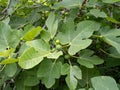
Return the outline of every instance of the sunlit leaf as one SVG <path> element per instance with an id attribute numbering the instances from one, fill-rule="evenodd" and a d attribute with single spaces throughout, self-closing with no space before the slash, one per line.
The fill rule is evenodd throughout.
<path id="1" fill-rule="evenodd" d="M 26 42 L 27 45 L 31 47 L 33 47 L 37 50 L 35 51 L 38 51 L 40 55 L 41 52 L 41 55 L 45 55 L 45 56 L 50 53 L 50 47 L 48 43 L 41 39 L 38 39 L 34 40 Z"/>
<path id="2" fill-rule="evenodd" d="M 18 59 L 13 58 L 10 58 L 6 59 L 1 62 L 0 63 L 1 64 L 9 64 L 13 63 L 18 62 Z"/>
<path id="3" fill-rule="evenodd" d="M 32 68 L 38 64 L 43 60 L 43 56 L 38 53 L 34 48 L 30 48 L 28 49 L 20 56 L 18 64 L 23 68 L 26 69 L 28 69 Z"/>
<path id="4" fill-rule="evenodd" d="M 120 22 L 113 18 L 109 17 L 106 18 L 106 19 L 111 22 L 113 23 L 120 24 Z"/>
<path id="5" fill-rule="evenodd" d="M 50 39 L 50 33 L 46 30 L 42 30 L 40 35 L 42 39 L 46 41 L 47 43 Z"/>
<path id="6" fill-rule="evenodd" d="M 11 49 L 5 50 L 2 52 L 0 52 L 0 57 L 7 57 L 11 55 L 14 51 L 14 49 L 12 47 Z"/>
<path id="7" fill-rule="evenodd" d="M 51 53 L 47 55 L 47 58 L 55 59 L 59 59 L 57 58 L 63 54 L 62 51 L 58 51 L 60 52 L 54 51 L 56 52 Z"/>
<path id="8" fill-rule="evenodd" d="M 24 40 L 28 41 L 32 40 L 37 36 L 39 35 L 42 30 L 43 29 L 39 26 L 35 28 L 34 28 L 26 33 L 23 38 Z"/>

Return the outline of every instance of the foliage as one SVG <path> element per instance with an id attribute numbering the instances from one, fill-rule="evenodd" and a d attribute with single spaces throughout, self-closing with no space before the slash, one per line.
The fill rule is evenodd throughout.
<path id="1" fill-rule="evenodd" d="M 7 0 L 0 0 L 0 62 L 0 90 L 120 90 L 120 54 L 120 0 Z"/>

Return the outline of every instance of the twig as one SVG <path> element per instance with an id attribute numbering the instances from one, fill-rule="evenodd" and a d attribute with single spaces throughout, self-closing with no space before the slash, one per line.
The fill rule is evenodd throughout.
<path id="1" fill-rule="evenodd" d="M 5 15 L 1 18 L 0 19 L 1 20 L 2 20 L 7 16 L 7 12 L 10 6 L 11 2 L 11 0 L 8 0 L 8 4 L 6 8 L 0 13 Z"/>
<path id="2" fill-rule="evenodd" d="M 88 0 L 84 0 L 82 3 L 81 7 L 80 8 L 78 16 L 80 17 L 82 13 L 82 11 L 86 4 Z"/>
<path id="3" fill-rule="evenodd" d="M 10 6 L 11 0 L 8 0 L 8 4 L 6 8 L 2 11 L 2 13 L 6 13 L 8 9 Z"/>

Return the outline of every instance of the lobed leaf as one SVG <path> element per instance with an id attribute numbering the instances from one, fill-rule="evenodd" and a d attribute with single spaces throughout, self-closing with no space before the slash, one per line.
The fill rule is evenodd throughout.
<path id="1" fill-rule="evenodd" d="M 41 63 L 38 70 L 37 75 L 38 78 L 41 78 L 43 84 L 48 88 L 52 87 L 55 83 L 55 79 L 56 79 L 60 78 L 61 72 L 61 64 L 62 66 L 61 62 L 53 62 L 49 59 L 50 60 L 46 59 L 42 62 Z"/>
<path id="2" fill-rule="evenodd" d="M 69 66 L 69 73 L 68 71 L 67 75 L 66 79 L 65 79 L 68 86 L 70 90 L 75 90 L 77 86 L 78 81 L 76 80 L 78 79 L 82 79 L 82 75 L 81 71 L 79 67 L 74 65 L 75 66 Z"/>
<path id="3" fill-rule="evenodd" d="M 79 64 L 84 66 L 88 68 L 93 68 L 95 66 L 93 65 L 98 65 L 103 63 L 104 61 L 102 59 L 95 55 L 92 55 L 95 53 L 93 51 L 89 50 L 86 49 L 86 50 L 81 51 L 80 56 L 78 60 L 78 62 Z"/>
<path id="4" fill-rule="evenodd" d="M 110 30 L 101 30 L 101 35 L 103 40 L 107 43 L 115 48 L 116 48 L 117 52 L 120 53 L 120 29 L 114 29 Z"/>
<path id="5" fill-rule="evenodd" d="M 71 55 L 73 55 L 77 53 L 79 51 L 88 47 L 92 42 L 92 40 L 88 39 L 91 35 L 92 37 L 93 32 L 99 28 L 101 26 L 99 24 L 93 21 L 83 21 L 77 24 L 77 30 L 75 31 L 76 33 L 76 35 L 72 40 L 70 44 L 70 48 L 68 49 L 68 53 Z"/>

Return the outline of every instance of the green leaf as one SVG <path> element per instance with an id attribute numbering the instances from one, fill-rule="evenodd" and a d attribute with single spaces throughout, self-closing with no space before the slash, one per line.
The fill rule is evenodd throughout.
<path id="1" fill-rule="evenodd" d="M 21 10 L 21 9 L 17 10 L 18 13 L 20 14 L 19 12 L 21 12 L 21 11 L 24 12 L 25 14 L 28 14 L 24 16 L 23 15 L 11 15 L 11 17 L 10 17 L 10 23 L 9 23 L 12 28 L 20 28 L 26 26 L 27 24 L 32 24 L 37 21 L 41 18 L 40 14 L 37 13 L 38 12 L 37 9 L 34 9 L 35 10 L 31 9 L 30 11 L 28 8 L 27 10 L 25 8 L 23 8 L 23 10 Z M 26 11 L 28 11 L 26 12 Z M 19 6 L 19 5 L 18 5 Z M 24 6 L 23 7 L 24 7 Z M 29 12 L 29 13 L 28 13 Z"/>
<path id="2" fill-rule="evenodd" d="M 106 59 L 106 63 L 105 64 L 106 68 L 110 68 L 119 66 L 120 64 L 120 59 L 110 58 L 112 57 Z"/>
<path id="3" fill-rule="evenodd" d="M 101 11 L 98 9 L 91 9 L 89 13 L 96 17 L 97 19 L 97 17 L 106 18 L 107 16 L 105 12 Z"/>
<path id="4" fill-rule="evenodd" d="M 106 18 L 106 19 L 111 22 L 116 24 L 120 24 L 120 22 L 113 18 L 109 17 Z"/>
<path id="5" fill-rule="evenodd" d="M 20 57 L 24 52 L 25 51 L 29 48 L 29 46 L 25 44 L 27 43 L 23 43 L 20 48 L 18 54 L 19 52 Z"/>
<path id="6" fill-rule="evenodd" d="M 11 16 L 10 21 L 9 23 L 11 27 L 15 29 L 15 28 L 19 28 L 24 26 L 28 24 L 28 22 L 26 22 L 26 19 L 22 17 L 18 16 Z"/>
<path id="7" fill-rule="evenodd" d="M 74 23 L 72 19 L 68 19 L 62 26 L 62 31 L 58 33 L 57 38 L 60 42 L 62 44 L 66 44 L 70 43 L 75 36 L 76 36 L 75 27 Z"/>
<path id="8" fill-rule="evenodd" d="M 88 68 L 93 68 L 95 66 L 93 65 L 98 65 L 103 63 L 104 61 L 102 59 L 95 55 L 92 55 L 95 53 L 93 51 L 85 49 L 86 50 L 84 50 L 80 52 L 80 56 L 78 60 L 78 62 L 79 64 L 87 67 Z"/>
<path id="9" fill-rule="evenodd" d="M 18 5 L 16 5 L 20 2 L 16 0 L 12 0 L 9 5 L 8 12 L 7 10 L 8 15 L 11 15 L 18 7 Z"/>
<path id="10" fill-rule="evenodd" d="M 42 30 L 43 29 L 39 26 L 37 27 L 32 29 L 26 33 L 23 37 L 24 40 L 29 41 L 33 40 L 35 37 L 39 35 Z"/>
<path id="11" fill-rule="evenodd" d="M 12 49 L 5 50 L 2 52 L 0 52 L 0 57 L 6 57 L 11 56 L 11 55 L 14 51 L 16 49 L 10 48 Z"/>
<path id="12" fill-rule="evenodd" d="M 43 56 L 38 53 L 38 51 L 37 51 L 32 47 L 28 49 L 20 56 L 18 64 L 24 69 L 28 69 L 32 68 L 38 64 L 43 60 Z"/>
<path id="13" fill-rule="evenodd" d="M 61 64 L 62 66 L 61 62 L 53 62 L 49 59 L 50 60 L 47 60 L 46 59 L 42 62 L 41 63 L 38 70 L 37 75 L 40 79 L 41 78 L 43 84 L 48 88 L 52 87 L 55 83 L 55 79 L 56 79 L 60 78 L 61 72 Z"/>
<path id="14" fill-rule="evenodd" d="M 95 90 L 119 90 L 116 83 L 114 79 L 108 76 L 97 76 L 99 77 L 94 77 L 91 79 L 92 85 Z"/>
<path id="15" fill-rule="evenodd" d="M 33 76 L 29 76 L 25 78 L 24 83 L 25 86 L 37 86 L 35 85 L 39 84 L 39 79 L 37 77 Z"/>
<path id="16" fill-rule="evenodd" d="M 86 3 L 86 7 L 92 7 L 93 8 L 98 2 L 98 0 L 90 0 Z"/>
<path id="17" fill-rule="evenodd" d="M 50 49 L 50 47 L 48 43 L 41 39 L 34 39 L 36 40 L 28 41 L 27 40 L 26 44 L 31 47 L 33 47 L 37 50 L 40 51 L 44 51 L 42 52 L 47 51 L 51 50 Z"/>
<path id="18" fill-rule="evenodd" d="M 1 42 L 0 47 L 0 52 L 4 52 L 3 51 L 7 49 L 5 48 L 16 48 L 16 47 L 18 44 L 20 40 L 20 35 L 18 34 L 18 30 L 12 30 L 9 25 L 8 25 L 4 23 L 0 22 L 0 44 Z"/>
<path id="19" fill-rule="evenodd" d="M 92 40 L 88 39 L 93 33 L 94 31 L 99 29 L 100 28 L 100 24 L 97 23 L 92 21 L 83 21 L 79 23 L 78 22 L 77 29 L 76 31 L 75 28 L 74 23 L 72 19 L 68 19 L 68 20 L 64 25 L 63 23 L 62 30 L 62 31 L 58 33 L 57 38 L 58 39 L 59 39 L 61 44 L 69 44 L 71 45 L 68 51 L 69 53 L 69 54 L 73 55 L 80 50 L 87 48 L 92 42 Z"/>
<path id="20" fill-rule="evenodd" d="M 48 42 L 50 39 L 50 33 L 46 30 L 42 30 L 40 34 L 41 38 L 45 41 Z"/>
<path id="21" fill-rule="evenodd" d="M 110 47 L 109 50 L 110 54 L 109 55 L 114 58 L 118 58 L 119 60 L 120 56 L 120 52 L 119 54 L 116 49 L 114 47 Z"/>
<path id="22" fill-rule="evenodd" d="M 57 52 L 56 50 L 55 52 L 51 53 L 50 52 L 47 56 L 47 58 L 54 59 L 58 59 L 59 57 L 59 56 L 63 55 L 62 51 Z"/>
<path id="23" fill-rule="evenodd" d="M 80 7 L 83 1 L 84 0 L 62 0 L 62 1 L 54 5 L 53 8 L 57 9 L 65 7 L 63 8 L 71 8 L 76 7 Z"/>
<path id="24" fill-rule="evenodd" d="M 36 79 L 35 78 L 37 78 L 36 73 L 37 72 L 37 69 L 36 68 L 30 69 L 30 70 L 23 70 L 19 73 L 19 76 L 16 77 L 16 79 L 15 79 L 15 86 L 16 86 L 16 90 L 26 90 L 25 87 L 30 87 L 30 86 L 33 86 L 38 83 L 39 79 L 36 81 Z M 28 81 L 28 84 L 27 84 Z M 27 89 L 30 90 L 30 89 Z M 35 80 L 34 79 L 35 79 Z M 33 80 L 33 81 L 32 81 Z M 33 85 L 34 84 L 34 85 Z M 28 85 L 28 86 L 27 86 Z"/>
<path id="25" fill-rule="evenodd" d="M 32 90 L 32 87 L 25 86 L 23 90 Z"/>
<path id="26" fill-rule="evenodd" d="M 5 69 L 3 70 L 5 70 L 5 74 L 9 77 L 13 77 L 16 73 L 17 71 L 17 67 L 16 63 L 12 63 L 14 64 L 10 64 L 6 65 Z"/>
<path id="27" fill-rule="evenodd" d="M 77 90 L 87 90 L 84 88 L 80 89 Z"/>
<path id="28" fill-rule="evenodd" d="M 8 17 L 2 21 L 3 23 L 8 24 L 9 24 L 10 20 L 10 18 Z"/>
<path id="29" fill-rule="evenodd" d="M 63 54 L 62 51 L 57 52 L 59 51 L 55 51 L 51 53 L 49 44 L 47 43 L 49 42 L 45 42 L 45 41 L 41 39 L 37 39 L 35 40 L 26 42 L 28 46 L 33 47 L 37 50 L 36 51 L 40 52 L 39 53 L 40 56 L 41 54 L 41 56 L 53 59 L 56 59 L 60 57 L 58 56 L 61 56 Z"/>
<path id="30" fill-rule="evenodd" d="M 117 52 L 120 53 L 120 29 L 114 29 L 110 30 L 101 30 L 101 35 L 103 40 L 107 43 L 115 48 L 116 48 Z"/>
<path id="31" fill-rule="evenodd" d="M 75 54 L 79 51 L 88 47 L 92 42 L 93 41 L 89 39 L 83 40 L 79 40 L 79 42 L 77 38 L 76 40 L 72 41 L 71 45 L 68 51 L 70 55 L 74 55 Z"/>
<path id="32" fill-rule="evenodd" d="M 88 90 L 95 90 L 93 88 L 89 88 Z"/>
<path id="33" fill-rule="evenodd" d="M 66 63 L 62 65 L 61 70 L 61 75 L 65 75 L 69 73 L 70 69 L 69 64 Z"/>
<path id="34" fill-rule="evenodd" d="M 105 3 L 108 3 L 113 4 L 111 3 L 119 2 L 120 0 L 101 0 Z"/>
<path id="35" fill-rule="evenodd" d="M 72 55 L 73 55 L 79 51 L 88 47 L 92 42 L 92 40 L 91 39 L 87 39 L 93 34 L 93 32 L 99 28 L 101 26 L 99 24 L 93 21 L 83 21 L 79 23 L 78 22 L 77 29 L 75 32 L 76 32 L 76 35 L 72 40 L 70 44 L 71 45 L 68 51 L 69 54 Z"/>
<path id="36" fill-rule="evenodd" d="M 78 79 L 82 79 L 82 75 L 81 71 L 79 67 L 74 65 L 75 66 L 69 66 L 69 73 L 67 75 L 66 79 L 65 79 L 67 84 L 70 89 L 71 90 L 75 90 L 77 86 L 78 81 L 76 80 Z"/>
<path id="37" fill-rule="evenodd" d="M 117 84 L 119 89 L 120 90 L 120 84 Z"/>
<path id="38" fill-rule="evenodd" d="M 32 24 L 37 21 L 41 18 L 40 14 L 39 14 L 37 9 L 33 9 L 32 12 L 30 9 L 31 12 L 23 19 L 25 19 L 27 23 L 31 23 Z M 41 9 L 43 8 L 41 7 L 40 7 Z"/>
<path id="39" fill-rule="evenodd" d="M 9 85 L 11 84 L 7 84 L 4 89 L 5 90 L 12 90 L 11 86 Z"/>
<path id="40" fill-rule="evenodd" d="M 48 28 L 49 34 L 50 32 L 51 39 L 54 37 L 57 31 L 58 25 L 58 20 L 56 18 L 54 13 L 53 12 L 51 13 L 50 14 L 47 20 L 46 19 L 46 24 Z"/>
<path id="41" fill-rule="evenodd" d="M 21 41 L 25 35 L 33 29 L 35 28 L 33 25 L 29 24 L 25 26 L 24 26 L 23 30 L 18 30 L 21 31 L 20 35 L 21 33 L 20 37 L 21 35 Z"/>
<path id="42" fill-rule="evenodd" d="M 26 43 L 28 46 L 36 48 L 34 49 L 39 52 L 39 54 L 43 55 L 47 56 L 46 55 L 50 53 L 50 47 L 48 43 L 41 39 L 35 39 L 37 40 L 27 41 Z"/>
<path id="43" fill-rule="evenodd" d="M 91 78 L 96 76 L 100 76 L 100 73 L 98 69 L 96 68 L 87 68 L 83 66 L 81 66 L 82 74 L 82 81 L 79 82 L 79 84 L 81 87 L 85 87 L 87 85 L 85 84 L 91 83 L 90 80 Z"/>
<path id="44" fill-rule="evenodd" d="M 10 58 L 6 59 L 1 62 L 0 63 L 1 64 L 9 64 L 13 63 L 18 62 L 18 59 L 13 58 Z"/>

